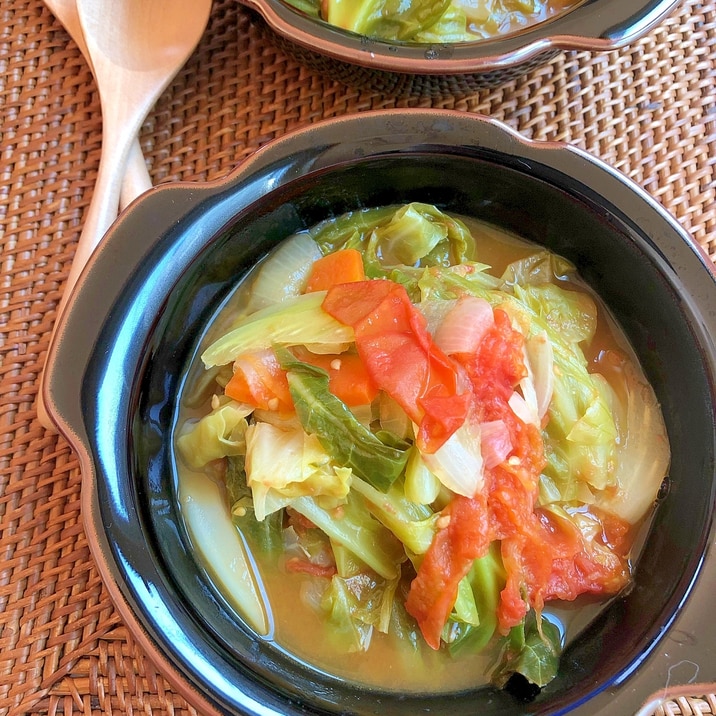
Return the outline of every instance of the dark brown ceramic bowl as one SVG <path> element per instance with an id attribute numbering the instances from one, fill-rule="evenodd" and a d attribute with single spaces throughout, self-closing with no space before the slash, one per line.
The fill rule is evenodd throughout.
<path id="1" fill-rule="evenodd" d="M 629 44 L 646 33 L 673 11 L 680 0 L 583 0 L 564 13 L 511 34 L 469 43 L 436 44 L 394 43 L 376 40 L 331 26 L 296 10 L 281 0 L 239 0 L 262 16 L 284 48 L 323 73 L 352 84 L 366 84 L 389 91 L 463 92 L 504 83 L 551 59 L 562 50 L 579 50 L 605 52 Z"/>
<path id="2" fill-rule="evenodd" d="M 712 675 L 716 657 L 714 517 L 716 482 L 716 280 L 711 262 L 669 215 L 630 181 L 582 151 L 562 145 L 529 142 L 495 121 L 450 111 L 411 110 L 368 113 L 317 124 L 265 146 L 225 180 L 203 185 L 167 185 L 150 191 L 118 219 L 89 263 L 68 306 L 46 373 L 46 402 L 51 415 L 81 457 L 83 516 L 94 558 L 124 620 L 150 656 L 202 714 L 378 714 L 451 716 L 577 713 L 583 715 L 632 714 L 658 689 L 695 678 Z M 193 554 L 175 494 L 171 435 L 182 371 L 211 315 L 238 279 L 277 243 L 294 231 L 354 208 L 416 200 L 495 223 L 568 257 L 608 304 L 627 333 L 662 404 L 673 453 L 668 492 L 659 503 L 646 545 L 636 566 L 634 589 L 612 602 L 565 650 L 557 678 L 529 703 L 487 686 L 443 696 L 384 693 L 360 688 L 302 664 L 250 630 L 227 605 Z"/>

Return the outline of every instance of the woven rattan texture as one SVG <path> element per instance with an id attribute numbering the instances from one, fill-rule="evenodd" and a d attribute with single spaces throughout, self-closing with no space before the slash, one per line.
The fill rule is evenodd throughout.
<path id="1" fill-rule="evenodd" d="M 100 149 L 100 105 L 89 69 L 66 33 L 40 0 L 0 0 L 0 366 L 0 714 L 186 714 L 195 713 L 154 669 L 123 627 L 93 566 L 81 521 L 79 464 L 64 440 L 41 429 L 35 414 L 36 386 L 54 316 L 96 175 Z M 605 54 L 567 53 L 502 86 L 456 97 L 435 96 L 430 93 L 396 96 L 329 80 L 278 47 L 260 20 L 233 0 L 215 0 L 209 27 L 197 51 L 160 100 L 141 131 L 141 141 L 154 182 L 209 179 L 222 176 L 268 140 L 321 119 L 379 108 L 429 106 L 492 114 L 531 138 L 568 141 L 596 154 L 631 177 L 674 214 L 714 259 L 716 255 L 716 2 L 685 1 L 676 14 L 631 47 Z M 700 694 L 668 704 L 667 714 L 715 713 L 714 696 Z"/>
<path id="2" fill-rule="evenodd" d="M 657 709 L 654 716 L 704 716 L 716 714 L 716 695 L 711 694 L 703 697 L 687 697 L 681 696 L 668 701 Z"/>

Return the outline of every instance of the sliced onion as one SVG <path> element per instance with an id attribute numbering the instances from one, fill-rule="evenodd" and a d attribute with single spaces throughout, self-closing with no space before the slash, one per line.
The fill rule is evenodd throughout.
<path id="1" fill-rule="evenodd" d="M 490 468 L 494 467 L 502 463 L 509 455 L 513 451 L 513 446 L 509 430 L 503 419 L 481 423 L 480 427 L 481 435 L 481 449 L 485 467 Z"/>
<path id="2" fill-rule="evenodd" d="M 322 256 L 320 249 L 314 240 L 307 233 L 297 233 L 282 242 L 266 259 L 261 265 L 253 281 L 248 309 L 250 313 L 298 295 L 303 291 L 313 263 Z"/>
<path id="3" fill-rule="evenodd" d="M 243 538 L 232 522 L 225 501 L 225 495 L 216 482 L 207 478 L 203 472 L 182 471 L 180 478 L 179 498 L 184 516 L 195 548 L 208 562 L 215 579 L 232 604 L 259 634 L 268 636 L 273 627 L 268 606 L 265 599 L 266 592 L 261 576 L 250 556 Z"/>
<path id="4" fill-rule="evenodd" d="M 457 299 L 443 299 L 427 298 L 416 304 L 416 307 L 422 314 L 426 318 L 427 328 L 431 335 L 434 335 L 438 327 L 443 321 L 446 315 L 457 303 Z"/>
<path id="5" fill-rule="evenodd" d="M 533 424 L 540 428 L 540 419 L 534 407 L 529 405 L 523 396 L 517 392 L 514 392 L 508 401 L 509 405 L 515 415 L 525 424 Z"/>
<path id="6" fill-rule="evenodd" d="M 529 367 L 528 361 L 525 361 L 525 365 L 528 366 L 528 375 L 519 382 L 519 387 L 521 394 L 525 401 L 531 414 L 539 418 L 538 401 L 533 375 Z"/>
<path id="7" fill-rule="evenodd" d="M 434 340 L 437 346 L 449 355 L 457 353 L 473 353 L 481 342 L 485 334 L 494 324 L 494 316 L 492 306 L 484 299 L 473 296 L 466 295 L 459 298 L 453 307 L 449 310 L 436 330 L 434 336 Z"/>
<path id="8" fill-rule="evenodd" d="M 552 399 L 554 387 L 554 356 L 553 347 L 545 331 L 543 331 L 526 340 L 526 347 L 530 370 L 533 378 L 537 404 L 537 412 L 540 418 L 544 418 Z"/>
<path id="9" fill-rule="evenodd" d="M 484 484 L 484 464 L 481 449 L 480 427 L 477 422 L 466 420 L 437 451 L 431 454 L 423 453 L 422 458 L 428 468 L 440 481 L 444 486 L 456 493 L 468 497 L 472 497 L 480 491 Z"/>

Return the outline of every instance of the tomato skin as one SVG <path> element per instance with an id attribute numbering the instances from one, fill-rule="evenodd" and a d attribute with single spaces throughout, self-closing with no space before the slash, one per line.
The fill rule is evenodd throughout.
<path id="1" fill-rule="evenodd" d="M 353 326 L 357 350 L 375 384 L 391 396 L 406 412 L 413 422 L 419 426 L 417 442 L 421 450 L 431 453 L 438 449 L 465 420 L 471 403 L 471 395 L 460 390 L 456 365 L 433 343 L 423 316 L 412 304 L 404 287 L 389 280 L 369 280 L 334 286 L 329 289 L 322 305 L 324 310 L 343 324 Z"/>
<path id="2" fill-rule="evenodd" d="M 485 553 L 493 540 L 507 540 L 534 525 L 534 507 L 539 476 L 544 464 L 543 443 L 538 428 L 521 423 L 507 402 L 526 371 L 523 360 L 524 339 L 512 326 L 506 312 L 495 309 L 495 321 L 473 354 L 458 354 L 454 356 L 464 368 L 472 386 L 473 409 L 481 421 L 503 420 L 508 428 L 513 449 L 509 459 L 485 472 L 485 490 L 471 499 L 455 496 L 446 509 L 451 518 L 448 528 L 437 533 L 412 584 L 406 606 L 418 622 L 428 644 L 438 649 L 442 629 L 454 604 L 459 581 L 469 571 L 474 560 Z M 501 631 L 520 622 L 527 610 L 524 593 L 524 566 L 516 559 L 510 561 L 510 547 L 519 547 L 521 540 L 503 544 L 503 558 L 507 572 L 507 583 L 501 594 L 498 618 Z"/>
<path id="3" fill-rule="evenodd" d="M 473 354 L 458 354 L 454 357 L 463 364 L 471 381 L 473 392 L 480 410 L 482 420 L 487 421 L 502 418 L 506 410 L 511 411 L 507 403 L 519 381 L 527 375 L 527 370 L 523 360 L 524 338 L 518 331 L 513 329 L 508 314 L 500 308 L 494 308 L 494 324 L 486 333 Z"/>
<path id="4" fill-rule="evenodd" d="M 615 594 L 626 586 L 630 578 L 630 571 L 628 559 L 629 547 L 631 543 L 630 526 L 615 516 L 600 512 L 597 508 L 591 508 L 591 515 L 601 526 L 601 532 L 587 539 L 581 534 L 577 548 L 565 559 L 555 560 L 550 578 L 545 590 L 545 601 L 552 599 L 572 600 L 581 594 Z"/>
<path id="5" fill-rule="evenodd" d="M 297 557 L 293 557 L 285 561 L 285 568 L 287 572 L 307 574 L 316 577 L 321 577 L 329 579 L 337 573 L 337 568 L 333 565 L 326 565 L 326 566 L 315 564 L 306 559 L 301 559 Z"/>
<path id="6" fill-rule="evenodd" d="M 405 605 L 406 609 L 416 620 L 428 645 L 435 649 L 439 648 L 442 629 L 448 618 L 456 599 L 459 581 L 468 574 L 474 561 L 486 553 L 490 543 L 487 504 L 484 494 L 472 498 L 456 496 L 443 511 L 443 516 L 448 520 L 447 526 L 438 531 L 424 557 L 417 574 L 411 585 Z"/>
<path id="7" fill-rule="evenodd" d="M 346 325 L 353 326 L 369 318 L 370 313 L 376 309 L 391 293 L 395 284 L 389 281 L 377 280 L 356 282 L 351 285 L 338 285 L 329 289 L 322 306 L 328 313 Z M 400 309 L 399 301 L 396 308 Z"/>
<path id="8" fill-rule="evenodd" d="M 500 592 L 500 602 L 498 608 L 498 619 L 499 631 L 505 636 L 511 628 L 520 624 L 527 614 L 528 608 L 522 592 L 522 584 L 518 573 L 513 570 L 508 569 L 506 587 Z M 503 565 L 505 560 L 503 553 Z"/>

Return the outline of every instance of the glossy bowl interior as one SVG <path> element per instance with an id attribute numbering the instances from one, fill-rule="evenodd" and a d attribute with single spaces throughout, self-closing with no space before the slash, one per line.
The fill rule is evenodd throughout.
<path id="1" fill-rule="evenodd" d="M 261 15 L 283 46 L 309 64 L 334 78 L 353 83 L 369 84 L 391 90 L 425 86 L 439 89 L 439 84 L 426 80 L 431 76 L 460 76 L 462 81 L 449 83 L 449 90 L 466 89 L 493 86 L 509 80 L 547 61 L 563 50 L 610 51 L 632 42 L 646 33 L 666 17 L 678 4 L 679 0 L 580 0 L 571 8 L 545 21 L 512 33 L 474 42 L 425 44 L 381 41 L 338 28 L 298 11 L 281 0 L 239 0 Z M 419 78 L 393 77 L 392 73 L 415 75 Z M 374 73 L 362 72 L 356 68 L 370 69 Z"/>
<path id="2" fill-rule="evenodd" d="M 151 191 L 120 218 L 80 279 L 47 369 L 47 406 L 81 457 L 85 519 L 95 559 L 124 619 L 154 660 L 203 713 L 295 714 L 410 714 L 631 713 L 669 677 L 672 656 L 657 645 L 676 627 L 689 638 L 694 663 L 715 663 L 716 630 L 707 611 L 716 582 L 713 553 L 716 438 L 713 407 L 716 402 L 716 283 L 711 262 L 665 212 L 622 176 L 582 152 L 562 145 L 528 142 L 494 121 L 450 111 L 410 110 L 369 113 L 322 123 L 267 145 L 226 180 L 206 185 L 170 185 Z M 606 301 L 629 336 L 662 404 L 673 453 L 668 494 L 661 500 L 629 594 L 614 601 L 565 651 L 558 677 L 531 702 L 486 687 L 446 697 L 383 693 L 358 688 L 296 662 L 269 642 L 255 637 L 225 603 L 194 556 L 179 510 L 175 490 L 170 436 L 183 369 L 210 317 L 238 278 L 289 233 L 351 209 L 414 200 L 434 203 L 444 209 L 490 221 L 567 256 Z"/>

